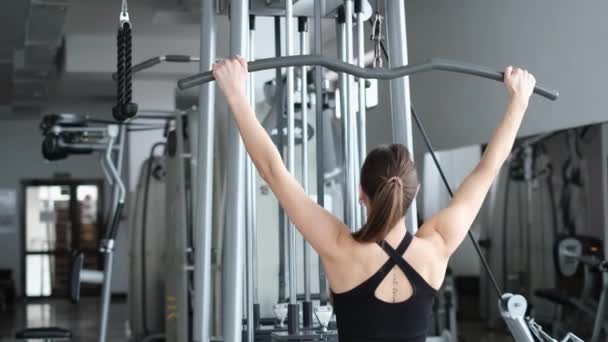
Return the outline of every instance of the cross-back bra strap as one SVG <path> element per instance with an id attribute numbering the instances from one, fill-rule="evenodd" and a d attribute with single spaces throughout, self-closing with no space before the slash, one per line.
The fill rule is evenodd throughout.
<path id="1" fill-rule="evenodd" d="M 411 234 L 410 233 L 406 231 L 406 233 L 404 237 L 396 249 L 394 249 L 385 241 L 381 241 L 377 242 L 378 245 L 386 251 L 386 247 L 390 248 L 391 250 L 396 251 L 397 254 L 402 255 L 403 255 L 411 243 L 413 239 Z"/>
<path id="2" fill-rule="evenodd" d="M 389 244 L 384 244 L 383 248 L 390 258 L 390 260 L 400 268 L 409 280 L 413 287 L 417 287 L 418 284 L 422 284 L 424 288 L 425 287 L 433 291 L 435 291 L 419 273 L 403 258 L 403 254 L 398 254 Z"/>
<path id="3" fill-rule="evenodd" d="M 398 254 L 398 252 L 389 245 L 385 243 L 385 244 L 382 245 L 383 250 L 388 254 L 393 263 L 400 267 L 407 277 L 408 277 L 413 270 L 415 272 L 411 266 L 406 262 L 402 255 L 403 254 Z"/>

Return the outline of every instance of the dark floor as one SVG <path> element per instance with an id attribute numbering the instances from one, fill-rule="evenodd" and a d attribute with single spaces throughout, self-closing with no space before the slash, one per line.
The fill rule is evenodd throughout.
<path id="1" fill-rule="evenodd" d="M 15 309 L 10 312 L 0 313 L 0 342 L 9 341 L 14 341 L 15 332 L 25 327 L 40 327 L 57 326 L 71 330 L 74 336 L 72 342 L 83 342 L 96 341 L 99 311 L 99 301 L 95 299 L 89 299 L 83 298 L 79 304 L 73 304 L 63 299 L 46 300 L 38 302 L 22 303 L 16 305 Z M 108 341 L 127 341 L 126 334 L 127 306 L 124 300 L 111 304 L 108 328 Z"/>
<path id="2" fill-rule="evenodd" d="M 15 341 L 14 336 L 16 331 L 24 327 L 35 327 L 58 326 L 69 329 L 73 332 L 74 337 L 72 341 L 79 342 L 96 342 L 98 324 L 97 321 L 99 313 L 99 302 L 95 299 L 83 299 L 77 306 L 63 299 L 55 300 L 47 300 L 36 303 L 23 303 L 17 304 L 16 308 L 10 312 L 0 313 L 0 342 L 9 341 Z M 510 337 L 502 333 L 489 332 L 484 330 L 480 322 L 469 321 L 465 322 L 459 322 L 461 334 L 460 341 L 467 342 L 500 342 L 513 341 Z M 128 341 L 126 336 L 127 306 L 124 300 L 112 303 L 110 311 L 110 316 L 108 336 L 108 341 Z"/>

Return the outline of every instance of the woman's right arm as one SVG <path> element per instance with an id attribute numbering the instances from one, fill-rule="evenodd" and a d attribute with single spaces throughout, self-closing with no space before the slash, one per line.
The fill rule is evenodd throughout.
<path id="1" fill-rule="evenodd" d="M 445 257 L 449 257 L 462 242 L 479 211 L 488 192 L 497 175 L 510 153 L 528 105 L 529 98 L 534 88 L 535 82 L 534 76 L 523 70 L 509 67 L 505 71 L 505 84 L 510 96 L 510 100 L 503 118 L 487 146 L 481 160 L 475 168 L 466 178 L 454 195 L 448 206 L 433 217 L 420 230 L 418 236 L 433 239 L 434 245 L 439 246 Z"/>
<path id="2" fill-rule="evenodd" d="M 324 260 L 330 262 L 344 259 L 348 248 L 343 248 L 345 244 L 352 243 L 352 238 L 347 227 L 331 213 L 312 200 L 305 192 L 294 176 L 286 168 L 276 147 L 268 134 L 257 119 L 245 96 L 243 89 L 243 82 L 247 75 L 247 63 L 242 57 L 223 61 L 214 65 L 213 72 L 218 85 L 224 94 L 247 151 L 251 157 L 259 173 L 274 193 L 290 219 L 303 236 Z"/>

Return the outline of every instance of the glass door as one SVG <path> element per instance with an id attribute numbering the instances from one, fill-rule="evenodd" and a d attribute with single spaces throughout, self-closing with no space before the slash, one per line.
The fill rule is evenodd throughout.
<path id="1" fill-rule="evenodd" d="M 98 250 L 101 233 L 99 227 L 102 199 L 102 181 L 41 180 L 24 182 L 23 188 L 24 212 L 24 241 L 25 293 L 27 297 L 63 297 L 68 295 L 72 259 L 76 251 L 85 252 L 85 268 L 100 269 L 101 260 Z M 86 295 L 96 291 L 90 287 L 83 287 L 82 294 Z"/>

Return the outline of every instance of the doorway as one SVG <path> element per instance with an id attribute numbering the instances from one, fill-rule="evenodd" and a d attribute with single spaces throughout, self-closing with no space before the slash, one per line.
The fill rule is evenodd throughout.
<path id="1" fill-rule="evenodd" d="M 69 292 L 69 286 L 72 258 L 77 251 L 85 252 L 85 269 L 101 269 L 102 257 L 99 251 L 99 243 L 102 235 L 101 226 L 104 200 L 102 179 L 87 180 L 72 180 L 50 179 L 48 180 L 27 180 L 22 182 L 21 194 L 22 208 L 23 255 L 22 262 L 23 267 L 22 292 L 27 298 L 66 297 Z M 99 286 L 83 284 L 81 291 L 82 296 L 99 294 Z"/>

